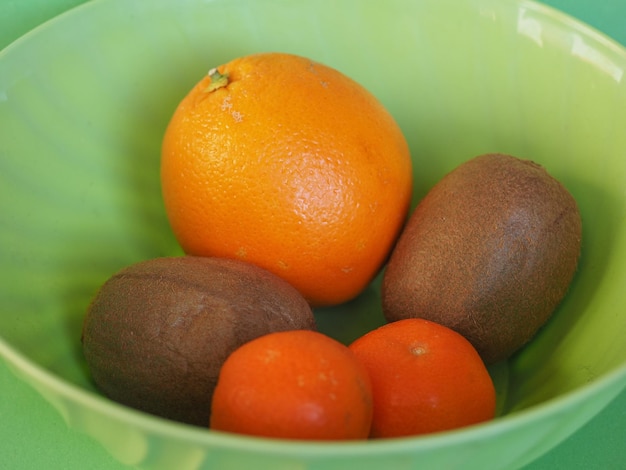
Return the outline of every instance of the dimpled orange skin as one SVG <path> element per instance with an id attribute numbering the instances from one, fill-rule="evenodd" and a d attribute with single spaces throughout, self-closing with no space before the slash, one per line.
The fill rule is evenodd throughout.
<path id="1" fill-rule="evenodd" d="M 420 435 L 455 429 L 491 420 L 496 416 L 496 393 L 494 385 L 487 369 L 478 353 L 466 338 L 445 326 L 424 319 L 410 318 L 388 323 L 358 338 L 349 347 L 365 366 L 371 379 L 373 400 L 373 415 L 370 438 L 383 438 Z"/>
<path id="2" fill-rule="evenodd" d="M 345 440 L 366 439 L 369 435 L 372 418 L 372 392 L 368 372 L 347 346 L 321 333 L 308 330 L 292 330 L 267 334 L 247 342 L 231 353 L 222 366 L 212 401 L 210 429 L 243 434 L 287 439 L 310 440 Z"/>
<path id="3" fill-rule="evenodd" d="M 168 125 L 162 145 L 161 181 L 166 211 L 175 236 L 187 254 L 236 258 L 260 265 L 294 285 L 313 306 L 324 306 L 342 303 L 358 295 L 376 275 L 385 261 L 407 217 L 412 189 L 412 169 L 408 146 L 398 125 L 375 97 L 354 81 L 335 70 L 302 57 L 279 53 L 265 53 L 236 59 L 217 68 L 220 74 L 228 74 L 228 84 L 207 92 L 211 77 L 205 76 L 181 102 Z"/>

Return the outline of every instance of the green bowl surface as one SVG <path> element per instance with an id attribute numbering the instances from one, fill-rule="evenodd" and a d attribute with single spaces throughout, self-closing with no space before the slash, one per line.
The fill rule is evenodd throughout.
<path id="1" fill-rule="evenodd" d="M 562 441 L 607 404 L 626 384 L 626 314 L 621 293 L 626 281 L 626 51 L 593 30 L 552 9 L 524 0 L 389 0 L 383 4 L 358 0 L 213 0 L 95 0 L 65 14 L 24 36 L 0 53 L 0 354 L 15 372 L 53 404 L 71 426 L 96 438 L 121 462 L 143 468 L 307 468 L 450 468 L 513 468 L 523 466 Z M 322 444 L 298 443 L 232 436 L 173 423 L 129 409 L 104 399 L 92 385 L 80 348 L 80 329 L 86 306 L 98 287 L 119 268 L 143 259 L 182 253 L 171 232 L 162 205 L 159 182 L 159 153 L 163 131 L 177 103 L 206 71 L 237 56 L 269 50 L 297 53 L 337 68 L 369 88 L 395 116 L 406 135 L 414 158 L 415 204 L 448 170 L 480 153 L 503 152 L 538 161 L 567 186 L 579 203 L 584 225 L 583 255 L 568 297 L 534 340 L 510 361 L 490 368 L 498 389 L 500 417 L 485 425 L 424 437 L 361 443 Z M 343 306 L 316 311 L 320 329 L 345 342 L 382 323 L 378 278 L 359 298 Z"/>

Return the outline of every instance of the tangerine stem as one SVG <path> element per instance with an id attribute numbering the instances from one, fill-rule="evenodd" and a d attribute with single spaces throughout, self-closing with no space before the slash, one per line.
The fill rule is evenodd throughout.
<path id="1" fill-rule="evenodd" d="M 229 74 L 227 73 L 222 74 L 216 68 L 212 68 L 208 74 L 211 80 L 210 84 L 208 86 L 204 91 L 208 93 L 212 92 L 220 88 L 227 86 L 229 82 Z"/>

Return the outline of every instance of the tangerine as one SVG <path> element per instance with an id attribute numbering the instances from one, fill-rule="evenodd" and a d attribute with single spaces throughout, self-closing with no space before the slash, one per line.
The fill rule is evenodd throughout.
<path id="1" fill-rule="evenodd" d="M 399 126 L 379 101 L 363 87 L 337 70 L 300 56 L 281 53 L 262 53 L 239 58 L 213 69 L 193 87 L 176 109 L 166 130 L 162 144 L 161 177 L 163 197 L 170 224 L 181 247 L 187 254 L 241 259 L 261 266 L 293 284 L 314 307 L 343 303 L 359 294 L 376 275 L 385 261 L 407 217 L 412 189 L 412 169 L 408 146 Z"/>
<path id="2" fill-rule="evenodd" d="M 349 347 L 366 367 L 371 379 L 374 405 L 371 437 L 395 437 L 424 434 L 448 430 L 479 423 L 494 418 L 496 408 L 496 394 L 493 382 L 482 360 L 470 342 L 458 333 L 442 325 L 423 319 L 405 319 L 384 325 L 358 338 Z"/>
<path id="3" fill-rule="evenodd" d="M 243 434 L 278 438 L 324 440 L 363 439 L 368 437 L 372 416 L 372 402 L 371 387 L 367 371 L 347 346 L 321 333 L 307 330 L 292 330 L 267 334 L 252 340 L 236 349 L 223 363 L 213 396 L 210 423 L 212 429 Z"/>

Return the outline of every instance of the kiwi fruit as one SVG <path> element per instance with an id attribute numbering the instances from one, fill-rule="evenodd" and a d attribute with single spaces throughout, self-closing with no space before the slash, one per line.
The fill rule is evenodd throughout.
<path id="1" fill-rule="evenodd" d="M 388 321 L 418 317 L 438 322 L 459 332 L 471 342 L 487 364 L 505 360 L 529 341 L 549 318 L 565 296 L 576 270 L 581 249 L 582 227 L 581 217 L 575 200 L 565 187 L 537 163 L 502 154 L 489 154 L 476 157 L 460 165 L 438 182 L 418 204 L 396 244 L 384 273 L 381 292 L 384 315 Z"/>
<path id="2" fill-rule="evenodd" d="M 103 394 L 122 404 L 169 419 L 205 427 L 209 425 L 211 400 L 221 365 L 232 351 L 244 343 L 270 332 L 301 329 L 315 329 L 315 320 L 310 306 L 297 290 L 285 281 L 263 269 L 242 261 L 214 258 L 182 256 L 151 259 L 129 266 L 116 273 L 102 285 L 88 307 L 82 329 L 82 348 L 94 383 Z"/>

